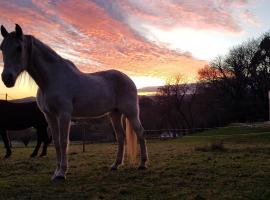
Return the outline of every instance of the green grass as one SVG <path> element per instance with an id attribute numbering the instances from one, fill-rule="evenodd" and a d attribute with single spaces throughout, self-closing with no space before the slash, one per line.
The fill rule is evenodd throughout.
<path id="1" fill-rule="evenodd" d="M 69 151 L 70 167 L 66 182 L 60 183 L 53 183 L 50 179 L 55 166 L 55 156 L 53 147 L 49 147 L 49 157 L 32 159 L 28 158 L 33 148 L 15 148 L 11 159 L 5 160 L 0 158 L 0 199 L 118 199 L 198 199 L 270 199 L 270 128 L 225 128 L 208 131 L 177 139 L 163 141 L 157 140 L 148 141 L 148 147 L 150 160 L 148 171 L 138 171 L 134 166 L 124 165 L 117 171 L 110 171 L 109 166 L 113 162 L 117 146 L 112 144 L 88 144 L 86 148 L 87 152 L 83 153 L 81 145 L 71 145 Z M 196 147 L 203 147 L 222 139 L 225 151 L 212 150 L 204 151 L 196 150 Z M 0 147 L 0 156 L 4 155 L 3 147 Z"/>

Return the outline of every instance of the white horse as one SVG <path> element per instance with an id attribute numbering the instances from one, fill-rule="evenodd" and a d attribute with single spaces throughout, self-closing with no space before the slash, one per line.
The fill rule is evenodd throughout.
<path id="1" fill-rule="evenodd" d="M 24 35 L 20 26 L 16 24 L 15 31 L 10 33 L 1 25 L 1 33 L 4 38 L 1 45 L 1 49 L 3 54 L 4 68 L 2 75 L 2 80 L 7 87 L 13 87 L 17 78 L 22 71 L 27 71 L 39 87 L 37 94 L 37 101 L 40 108 L 47 120 L 52 133 L 56 151 L 57 159 L 57 167 L 52 178 L 54 180 L 65 180 L 68 167 L 67 151 L 69 136 L 70 122 L 72 117 L 77 118 L 100 117 L 100 116 L 109 115 L 116 133 L 118 142 L 118 149 L 116 159 L 110 169 L 116 170 L 119 165 L 123 163 L 125 136 L 126 140 L 127 153 L 132 157 L 136 156 L 137 136 L 139 140 L 141 159 L 139 169 L 145 169 L 148 156 L 142 126 L 139 117 L 138 99 L 136 86 L 128 76 L 118 71 L 114 70 L 103 71 L 95 73 L 83 73 L 77 69 L 75 65 L 70 61 L 63 58 L 48 46 L 43 43 L 31 35 Z M 124 119 L 126 119 L 126 127 L 129 131 L 124 132 L 123 126 Z"/>

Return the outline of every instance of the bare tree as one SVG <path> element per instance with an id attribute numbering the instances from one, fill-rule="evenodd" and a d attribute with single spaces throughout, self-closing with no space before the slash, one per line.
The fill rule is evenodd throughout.
<path id="1" fill-rule="evenodd" d="M 195 101 L 196 91 L 196 84 L 187 84 L 187 83 L 182 75 L 177 75 L 167 81 L 167 84 L 163 86 L 158 89 L 158 101 L 160 105 L 160 108 L 164 114 L 164 119 L 163 121 L 173 128 L 186 128 L 191 129 L 194 125 L 194 116 L 192 107 Z"/>

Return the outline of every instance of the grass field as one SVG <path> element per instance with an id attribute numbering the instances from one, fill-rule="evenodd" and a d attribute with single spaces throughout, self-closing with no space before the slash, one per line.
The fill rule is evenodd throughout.
<path id="1" fill-rule="evenodd" d="M 270 199 L 270 128 L 241 127 L 243 128 L 229 128 L 217 129 L 177 139 L 165 140 L 148 140 L 148 147 L 150 160 L 148 171 L 137 171 L 134 166 L 124 165 L 117 171 L 110 171 L 109 167 L 114 160 L 116 145 L 112 144 L 88 144 L 86 148 L 87 152 L 82 153 L 82 145 L 71 145 L 69 153 L 70 167 L 67 181 L 62 183 L 54 183 L 49 180 L 55 167 L 55 156 L 53 147 L 49 147 L 49 157 L 32 159 L 28 158 L 33 148 L 14 148 L 12 158 L 7 160 L 0 159 L 0 199 L 101 199 L 154 199 L 193 199 L 197 200 L 210 199 Z M 213 148 L 211 144 L 223 144 L 225 148 Z M 0 156 L 4 155 L 3 147 L 0 147 Z"/>

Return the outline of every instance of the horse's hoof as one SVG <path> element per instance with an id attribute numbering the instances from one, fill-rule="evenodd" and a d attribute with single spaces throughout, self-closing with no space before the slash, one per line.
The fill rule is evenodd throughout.
<path id="1" fill-rule="evenodd" d="M 12 155 L 8 155 L 8 154 L 3 157 L 6 159 L 7 159 Z"/>
<path id="2" fill-rule="evenodd" d="M 8 158 L 11 156 L 11 153 L 5 153 L 7 154 L 3 157 L 7 159 Z"/>
<path id="3" fill-rule="evenodd" d="M 55 182 L 63 182 L 67 179 L 66 178 L 65 176 L 56 176 L 52 178 L 52 181 Z"/>
<path id="4" fill-rule="evenodd" d="M 140 165 L 138 168 L 138 170 L 146 170 L 148 168 L 145 166 Z"/>
<path id="5" fill-rule="evenodd" d="M 38 157 L 43 157 L 47 156 L 47 154 L 42 154 Z"/>
<path id="6" fill-rule="evenodd" d="M 36 154 L 31 154 L 30 157 L 32 158 L 34 158 L 38 155 Z"/>
<path id="7" fill-rule="evenodd" d="M 109 169 L 112 171 L 117 171 L 117 167 L 115 166 L 113 166 Z"/>

